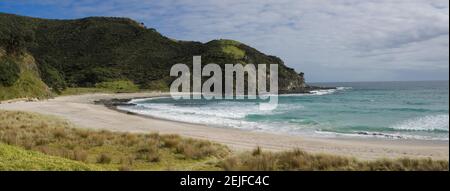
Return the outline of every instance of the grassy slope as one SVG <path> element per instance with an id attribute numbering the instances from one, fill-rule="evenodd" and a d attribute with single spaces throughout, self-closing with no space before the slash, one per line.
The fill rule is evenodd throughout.
<path id="1" fill-rule="evenodd" d="M 17 148 L 0 145 L 0 169 L 18 170 L 70 170 L 78 166 L 66 165 L 68 169 L 64 169 L 58 164 L 67 164 L 55 162 L 57 158 L 48 158 L 49 155 L 70 159 L 64 161 L 70 164 L 87 164 L 86 170 L 95 170 L 99 169 L 106 170 L 449 170 L 448 161 L 436 161 L 428 159 L 403 159 L 391 160 L 383 159 L 375 161 L 361 161 L 351 158 L 322 154 L 311 154 L 298 150 L 288 152 L 272 153 L 257 149 L 253 152 L 237 153 L 232 153 L 224 146 L 205 141 L 186 139 L 173 135 L 115 133 L 106 131 L 93 131 L 74 128 L 70 123 L 54 117 L 31 113 L 7 111 L 0 111 L 0 142 L 38 152 L 30 152 L 33 157 L 22 154 L 28 152 Z M 70 163 L 70 160 L 76 160 L 81 163 Z M 37 165 L 27 166 L 28 163 Z"/>
<path id="2" fill-rule="evenodd" d="M 178 136 L 173 135 L 143 134 L 115 133 L 104 131 L 91 131 L 80 129 L 72 128 L 73 126 L 65 121 L 53 117 L 30 113 L 20 112 L 0 111 L 0 142 L 25 148 L 28 150 L 39 151 L 46 154 L 83 162 L 89 164 L 94 164 L 104 169 L 113 170 L 213 170 L 220 169 L 216 166 L 218 158 L 222 158 L 228 154 L 228 150 L 223 146 L 204 141 L 200 141 L 189 139 L 184 139 Z"/>
<path id="3" fill-rule="evenodd" d="M 13 60 L 19 67 L 20 69 L 19 79 L 11 86 L 4 86 L 0 84 L 0 101 L 3 100 L 13 99 L 20 98 L 46 98 L 51 96 L 52 94 L 46 84 L 42 81 L 40 77 L 33 57 L 27 53 L 23 55 L 14 57 L 9 59 Z M 0 62 L 2 59 L 6 59 L 6 56 L 0 54 Z"/>
<path id="4" fill-rule="evenodd" d="M 7 145 L 0 143 L 0 170 L 15 170 L 13 171 L 22 170 L 65 170 L 63 171 L 74 170 L 78 171 L 85 170 L 101 170 L 101 168 L 90 165 L 80 162 L 70 160 L 59 157 L 50 156 L 39 152 L 32 151 L 28 151 L 21 148 Z"/>

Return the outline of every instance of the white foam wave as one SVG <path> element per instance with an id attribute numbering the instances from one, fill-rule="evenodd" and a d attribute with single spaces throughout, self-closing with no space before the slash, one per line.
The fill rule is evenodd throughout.
<path id="1" fill-rule="evenodd" d="M 328 90 L 317 90 L 311 91 L 310 90 L 311 94 L 316 95 L 325 95 L 335 93 L 337 89 L 330 89 Z"/>
<path id="2" fill-rule="evenodd" d="M 314 95 L 323 95 L 332 94 L 338 91 L 342 91 L 352 89 L 351 87 L 336 87 L 336 89 L 332 89 L 320 90 L 315 90 L 310 92 Z"/>
<path id="3" fill-rule="evenodd" d="M 149 98 L 136 98 L 129 101 L 128 103 L 139 104 L 137 103 L 144 102 L 150 100 L 162 99 L 171 98 L 169 97 L 151 97 Z"/>
<path id="4" fill-rule="evenodd" d="M 338 87 L 335 89 L 340 90 L 349 90 L 353 88 L 351 87 Z"/>
<path id="5" fill-rule="evenodd" d="M 379 133 L 375 132 L 357 133 L 341 133 L 326 131 L 321 131 L 319 130 L 314 132 L 317 134 L 323 136 L 332 138 L 337 137 L 346 137 L 365 138 L 369 137 L 376 138 L 400 139 L 424 140 L 443 141 L 449 141 L 449 137 L 438 137 L 422 135 L 418 135 L 400 134 L 395 134 Z"/>
<path id="6" fill-rule="evenodd" d="M 226 101 L 213 104 L 198 106 L 180 106 L 168 103 L 143 103 L 141 99 L 140 101 L 134 101 L 132 102 L 138 105 L 132 107 L 126 106 L 117 108 L 119 109 L 135 113 L 169 120 L 192 123 L 203 124 L 221 127 L 230 127 L 244 129 L 258 129 L 260 128 L 258 123 L 254 122 L 245 121 L 244 118 L 249 115 L 254 114 L 261 114 L 268 115 L 270 111 L 264 111 L 258 110 L 259 106 L 257 103 L 247 102 L 231 102 Z"/>
<path id="7" fill-rule="evenodd" d="M 442 114 L 440 115 L 433 115 L 422 117 L 415 118 L 407 120 L 393 126 L 391 127 L 394 129 L 402 130 L 421 131 L 432 131 L 434 130 L 449 131 L 449 115 L 447 114 Z"/>

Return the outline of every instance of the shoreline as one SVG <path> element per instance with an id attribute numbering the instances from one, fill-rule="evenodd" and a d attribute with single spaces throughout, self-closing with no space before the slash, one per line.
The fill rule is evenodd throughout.
<path id="1" fill-rule="evenodd" d="M 167 96 L 171 94 L 161 92 L 146 92 L 148 93 L 90 94 L 57 97 L 52 99 L 42 101 L 7 103 L 0 104 L 0 109 L 33 112 L 52 115 L 64 118 L 81 128 L 87 128 L 97 130 L 105 130 L 135 133 L 146 133 L 177 134 L 184 137 L 207 140 L 227 145 L 236 152 L 251 150 L 259 146 L 265 150 L 274 151 L 284 151 L 298 148 L 311 153 L 321 153 L 353 157 L 364 160 L 370 160 L 384 158 L 398 158 L 405 157 L 416 158 L 449 159 L 449 141 L 408 140 L 390 140 L 367 138 L 322 138 L 275 134 L 270 133 L 249 131 L 238 129 L 212 127 L 205 125 L 174 121 L 142 115 L 120 110 L 115 107 L 99 104 L 101 101 L 119 99 L 126 100 Z"/>
<path id="2" fill-rule="evenodd" d="M 95 104 L 103 105 L 108 108 L 115 111 L 125 114 L 130 115 L 134 115 L 146 118 L 157 120 L 161 120 L 170 122 L 204 126 L 212 128 L 219 128 L 239 130 L 246 132 L 256 132 L 272 134 L 281 135 L 289 135 L 286 133 L 277 133 L 273 131 L 255 131 L 237 128 L 227 127 L 197 123 L 184 121 L 180 121 L 148 115 L 138 113 L 118 108 L 118 107 L 123 106 L 135 106 L 135 103 L 129 103 L 130 101 L 138 99 L 147 99 L 147 98 L 137 97 L 138 98 L 116 99 L 103 100 L 95 101 Z M 437 142 L 448 143 L 450 140 L 440 139 L 410 139 L 399 136 L 392 135 L 379 133 L 373 133 L 361 131 L 355 134 L 346 134 L 330 132 L 322 132 L 322 134 L 329 134 L 332 136 L 315 136 L 303 134 L 294 134 L 293 136 L 306 138 L 329 139 L 354 140 L 372 140 L 383 139 L 395 141 L 408 140 L 416 141 L 433 142 Z M 153 97 L 148 97 L 148 99 L 156 98 L 170 98 L 167 96 L 157 96 Z"/>

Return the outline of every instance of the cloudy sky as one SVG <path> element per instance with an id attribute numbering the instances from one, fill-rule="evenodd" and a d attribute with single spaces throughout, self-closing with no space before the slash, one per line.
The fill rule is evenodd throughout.
<path id="1" fill-rule="evenodd" d="M 305 73 L 308 82 L 327 81 L 375 81 L 420 80 L 449 80 L 449 4 L 448 0 L 279 0 L 162 0 L 38 0 L 34 1 L 18 0 L 0 0 L 0 12 L 5 12 L 37 17 L 66 19 L 90 16 L 118 16 L 129 17 L 145 23 L 149 27 L 155 28 L 166 36 L 182 40 L 193 40 L 205 42 L 215 39 L 234 39 L 254 47 L 265 53 L 281 57 L 287 65 Z"/>

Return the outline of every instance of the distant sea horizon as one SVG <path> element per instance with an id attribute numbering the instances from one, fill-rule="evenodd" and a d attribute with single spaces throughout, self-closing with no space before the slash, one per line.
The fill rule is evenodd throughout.
<path id="1" fill-rule="evenodd" d="M 378 81 L 370 81 L 372 80 L 364 81 L 366 80 L 358 81 L 317 81 L 305 82 L 308 84 L 312 84 L 329 83 L 369 83 L 386 82 L 444 82 L 449 81 L 448 79 L 445 79 L 441 80 L 396 80 Z"/>
<path id="2" fill-rule="evenodd" d="M 433 80 L 431 81 L 394 81 L 372 82 L 317 82 L 308 84 L 319 86 L 337 87 L 337 89 L 312 91 L 312 94 L 293 94 L 279 95 L 279 103 L 278 108 L 272 111 L 258 111 L 259 100 L 174 100 L 170 98 L 156 98 L 132 100 L 136 105 L 119 107 L 119 109 L 163 119 L 185 122 L 203 124 L 213 127 L 222 128 L 233 128 L 282 134 L 321 137 L 333 137 L 395 139 L 404 139 L 449 141 L 449 80 Z"/>

